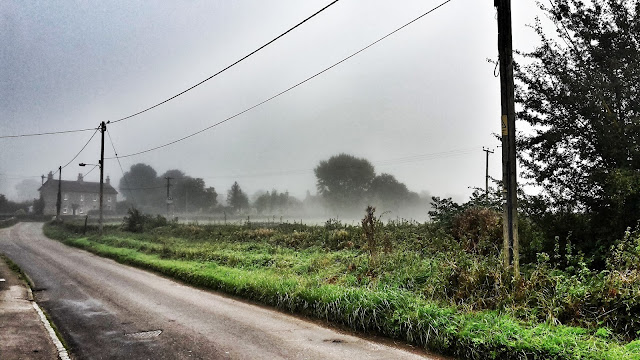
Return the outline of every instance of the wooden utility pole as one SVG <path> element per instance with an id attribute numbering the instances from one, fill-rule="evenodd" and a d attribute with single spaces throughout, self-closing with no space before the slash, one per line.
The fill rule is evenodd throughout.
<path id="1" fill-rule="evenodd" d="M 488 192 L 489 174 L 489 167 L 488 162 L 489 158 L 489 154 L 493 154 L 495 152 L 493 151 L 483 147 L 483 151 L 486 152 L 486 166 L 485 185 L 485 199 L 488 200 Z"/>
<path id="2" fill-rule="evenodd" d="M 61 172 L 62 168 L 63 167 L 59 166 L 59 179 L 57 196 L 56 209 L 56 220 L 58 221 L 60 220 L 61 200 L 62 202 L 61 191 Z"/>
<path id="3" fill-rule="evenodd" d="M 519 278 L 519 253 L 518 230 L 516 162 L 515 135 L 515 113 L 512 46 L 511 11 L 511 0 L 494 0 L 494 5 L 497 9 L 499 62 L 501 91 L 502 152 L 503 172 L 504 211 L 503 232 L 503 259 L 505 267 L 513 267 L 514 276 Z"/>
<path id="4" fill-rule="evenodd" d="M 174 179 L 170 177 L 169 177 L 165 177 L 165 178 L 167 181 L 167 218 L 171 217 L 170 216 L 170 205 L 172 202 L 172 200 L 170 196 L 170 185 L 171 187 L 170 180 Z"/>
<path id="5" fill-rule="evenodd" d="M 101 135 L 101 154 L 99 163 L 100 169 L 100 183 L 99 206 L 99 231 L 102 236 L 103 230 L 103 186 L 104 164 L 104 141 L 105 139 L 106 125 L 104 121 L 100 123 Z"/>

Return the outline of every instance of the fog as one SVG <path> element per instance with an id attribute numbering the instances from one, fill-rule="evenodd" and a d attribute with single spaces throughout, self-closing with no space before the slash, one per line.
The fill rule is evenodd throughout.
<path id="1" fill-rule="evenodd" d="M 108 125 L 104 156 L 122 158 L 105 160 L 105 172 L 116 185 L 133 164 L 142 163 L 152 166 L 160 174 L 176 168 L 214 188 L 223 202 L 231 185 L 237 180 L 247 195 L 276 190 L 301 200 L 316 195 L 317 180 L 312 170 L 321 162 L 340 152 L 367 159 L 375 166 L 376 174 L 389 173 L 423 199 L 434 195 L 464 201 L 476 186 L 485 186 L 485 147 L 496 148 L 500 121 L 500 87 L 489 59 L 497 59 L 497 26 L 492 2 L 455 0 L 345 62 L 289 92 L 213 128 L 175 144 L 135 156 L 126 156 L 177 140 L 240 113 L 337 62 L 438 5 L 439 1 L 353 1 L 339 2 L 258 53 L 188 93 L 136 117 Z M 0 62 L 0 136 L 94 128 L 100 123 L 129 115 L 170 97 L 226 67 L 329 3 L 325 1 L 239 1 L 141 2 L 119 1 L 90 2 L 9 0 L 0 2 Z M 67 164 L 61 178 L 72 181 L 90 169 L 77 166 L 81 162 L 97 164 L 100 154 L 100 133 L 73 159 L 94 132 L 90 131 L 55 135 L 0 139 L 0 192 L 15 200 L 27 200 L 40 183 L 40 176 Z M 538 13 L 533 0 L 513 2 L 514 49 L 527 50 L 536 46 L 536 36 L 528 26 Z M 428 202 L 404 214 L 398 211 L 387 216 L 425 218 Z M 490 157 L 490 176 L 500 178 L 500 151 Z M 86 176 L 84 181 L 98 181 L 98 169 Z M 330 210 L 323 210 L 318 217 L 335 216 Z"/>

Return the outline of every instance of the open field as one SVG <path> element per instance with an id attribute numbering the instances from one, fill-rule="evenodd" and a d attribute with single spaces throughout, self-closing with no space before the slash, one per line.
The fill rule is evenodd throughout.
<path id="1" fill-rule="evenodd" d="M 392 223 L 376 228 L 373 242 L 365 240 L 362 227 L 346 226 L 336 221 L 329 221 L 323 226 L 308 226 L 299 224 L 187 225 L 169 223 L 150 225 L 140 233 L 126 232 L 114 226 L 107 227 L 104 236 L 100 237 L 91 226 L 84 236 L 80 225 L 45 225 L 45 232 L 48 236 L 121 262 L 152 270 L 197 286 L 219 290 L 269 304 L 284 310 L 324 319 L 361 331 L 378 333 L 446 354 L 468 359 L 498 358 L 503 359 L 543 358 L 548 359 L 640 359 L 640 343 L 629 330 L 638 326 L 637 313 L 633 313 L 636 279 L 616 285 L 617 294 L 611 295 L 611 278 L 579 268 L 573 272 L 561 271 L 550 266 L 541 255 L 539 263 L 524 267 L 522 280 L 513 283 L 501 269 L 497 254 L 481 255 L 467 253 L 434 224 Z"/>

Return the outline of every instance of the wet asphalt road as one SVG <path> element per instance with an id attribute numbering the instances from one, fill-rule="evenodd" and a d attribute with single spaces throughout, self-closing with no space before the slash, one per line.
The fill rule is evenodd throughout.
<path id="1" fill-rule="evenodd" d="M 340 332 L 292 316 L 215 293 L 192 288 L 148 272 L 122 265 L 46 238 L 42 233 L 42 223 L 20 223 L 10 228 L 0 230 L 0 252 L 4 253 L 20 266 L 35 283 L 34 293 L 38 302 L 50 315 L 65 339 L 74 359 L 351 359 L 428 359 L 427 355 L 407 351 Z"/>

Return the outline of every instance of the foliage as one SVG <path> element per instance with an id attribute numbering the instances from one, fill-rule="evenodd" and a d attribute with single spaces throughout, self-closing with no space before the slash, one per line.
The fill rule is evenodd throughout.
<path id="1" fill-rule="evenodd" d="M 171 194 L 174 201 L 173 203 L 175 212 L 210 212 L 217 206 L 217 193 L 213 187 L 206 188 L 205 185 L 204 180 L 200 178 L 193 178 L 186 176 L 175 182 Z"/>
<path id="2" fill-rule="evenodd" d="M 574 214 L 581 214 L 579 221 L 584 225 L 581 236 L 583 243 L 596 245 L 585 249 L 590 252 L 606 250 L 614 239 L 621 237 L 626 228 L 635 225 L 640 209 L 640 95 L 637 85 L 640 81 L 640 3 L 630 0 L 553 0 L 550 7 L 539 4 L 557 30 L 555 36 L 546 35 L 539 21 L 533 26 L 541 40 L 540 46 L 532 52 L 522 54 L 522 64 L 514 69 L 518 83 L 516 101 L 522 106 L 518 118 L 533 127 L 534 131 L 520 134 L 521 162 L 526 170 L 524 174 L 542 188 L 541 210 L 566 218 Z M 552 229 L 547 229 L 547 238 L 552 240 L 555 235 Z"/>
<path id="3" fill-rule="evenodd" d="M 122 195 L 129 201 L 135 201 L 138 206 L 147 207 L 158 207 L 164 204 L 165 194 L 160 190 L 163 184 L 162 179 L 157 177 L 156 171 L 150 166 L 142 163 L 131 165 L 130 171 L 125 172 L 119 183 L 119 188 Z"/>
<path id="4" fill-rule="evenodd" d="M 25 213 L 28 211 L 29 207 L 32 203 L 31 201 L 19 202 L 15 202 L 7 199 L 5 195 L 0 194 L 0 214 L 10 214 L 14 215 L 17 211 L 21 210 Z"/>
<path id="5" fill-rule="evenodd" d="M 624 342 L 633 339 L 640 328 L 635 322 L 638 300 L 631 296 L 640 289 L 638 279 L 633 285 L 625 284 L 626 278 L 589 271 L 580 256 L 570 249 L 549 255 L 541 253 L 537 262 L 524 267 L 521 282 L 513 282 L 504 274 L 498 256 L 465 252 L 461 245 L 440 231 L 438 226 L 406 222 L 394 222 L 381 226 L 392 238 L 396 248 L 372 262 L 363 239 L 362 227 L 346 226 L 332 219 L 323 226 L 288 224 L 259 228 L 236 225 L 183 225 L 173 224 L 134 234 L 107 227 L 103 237 L 74 235 L 58 226 L 46 226 L 45 232 L 68 243 L 126 263 L 151 269 L 195 285 L 216 289 L 296 312 L 342 324 L 361 331 L 372 331 L 465 359 L 512 359 L 533 358 L 556 359 L 634 359 L 640 356 L 638 341 Z M 637 237 L 631 232 L 622 248 L 630 252 Z M 354 247 L 334 247 L 336 238 L 353 241 Z M 552 257 L 572 266 L 562 271 L 551 263 Z M 559 323 L 583 326 L 573 328 Z"/>
<path id="6" fill-rule="evenodd" d="M 39 198 L 33 200 L 33 213 L 36 215 L 42 215 L 44 214 L 45 202 L 43 197 L 41 193 L 39 197 Z"/>
<path id="7" fill-rule="evenodd" d="M 362 208 L 367 193 L 375 177 L 374 166 L 367 160 L 343 153 L 329 158 L 330 159 L 321 161 L 314 171 L 317 181 L 317 192 L 324 197 L 330 206 L 340 210 L 354 210 Z"/>
<path id="8" fill-rule="evenodd" d="M 135 233 L 167 225 L 167 219 L 159 215 L 155 217 L 141 213 L 138 209 L 134 208 L 130 208 L 127 213 L 129 214 L 123 218 L 122 228 L 126 231 Z"/>
<path id="9" fill-rule="evenodd" d="M 436 222 L 445 228 L 449 228 L 452 226 L 454 217 L 463 211 L 463 207 L 455 202 L 450 198 L 442 198 L 434 196 L 432 198 L 431 205 L 432 211 L 431 209 L 428 213 L 432 221 Z"/>
<path id="10" fill-rule="evenodd" d="M 249 208 L 249 202 L 248 197 L 242 190 L 236 180 L 227 194 L 227 202 L 230 207 L 236 212 L 240 212 Z"/>
<path id="11" fill-rule="evenodd" d="M 0 219 L 0 229 L 3 228 L 10 227 L 18 223 L 19 221 L 19 220 L 16 216 L 6 219 Z"/>
<path id="12" fill-rule="evenodd" d="M 157 211 L 164 208 L 167 195 L 166 190 L 166 178 L 171 178 L 170 187 L 170 195 L 173 200 L 173 211 L 178 212 L 212 212 L 217 206 L 217 193 L 213 187 L 206 187 L 204 180 L 200 178 L 193 178 L 176 169 L 169 170 L 159 176 L 151 166 L 140 163 L 132 166 L 130 170 L 125 173 L 119 184 L 120 191 L 126 199 L 126 203 L 118 204 L 116 211 L 121 213 L 133 205 L 147 211 Z"/>
<path id="13" fill-rule="evenodd" d="M 369 201 L 373 204 L 377 204 L 379 208 L 389 211 L 398 212 L 401 208 L 414 205 L 419 203 L 419 196 L 417 193 L 409 191 L 406 185 L 398 181 L 393 175 L 383 173 L 374 177 L 368 190 Z"/>
<path id="14" fill-rule="evenodd" d="M 494 210 L 486 208 L 472 207 L 465 210 L 453 217 L 451 233 L 453 237 L 461 243 L 464 250 L 475 253 L 490 254 L 499 254 L 502 242 L 502 218 L 500 214 Z"/>
<path id="15" fill-rule="evenodd" d="M 254 203 L 258 214 L 262 214 L 285 213 L 289 210 L 298 209 L 302 206 L 301 202 L 287 192 L 279 193 L 274 189 L 270 193 L 267 192 L 258 196 Z"/>

